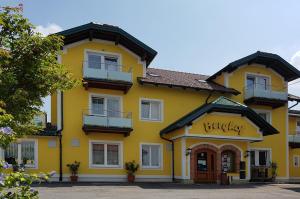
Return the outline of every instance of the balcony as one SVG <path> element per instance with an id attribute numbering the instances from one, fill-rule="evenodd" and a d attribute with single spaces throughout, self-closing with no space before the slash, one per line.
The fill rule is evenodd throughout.
<path id="1" fill-rule="evenodd" d="M 106 111 L 105 110 L 103 114 L 92 114 L 92 110 L 85 110 L 83 113 L 83 128 L 82 126 L 83 131 L 87 134 L 92 133 L 108 133 L 123 134 L 125 137 L 129 135 L 132 130 L 132 121 L 131 114 L 129 111 L 128 113 L 116 111 Z"/>
<path id="2" fill-rule="evenodd" d="M 276 88 L 270 85 L 266 85 L 254 84 L 254 85 L 249 87 L 249 86 L 244 89 L 244 103 L 248 105 L 250 104 L 271 106 L 273 108 L 277 108 L 286 104 L 288 100 L 288 95 L 284 88 Z"/>
<path id="3" fill-rule="evenodd" d="M 251 177 L 250 181 L 253 182 L 268 182 L 272 181 L 272 167 L 270 166 L 251 166 Z"/>
<path id="4" fill-rule="evenodd" d="M 293 135 L 289 135 L 289 146 L 292 148 L 300 148 L 300 132 L 298 131 L 296 131 Z"/>
<path id="5" fill-rule="evenodd" d="M 84 61 L 83 64 L 83 84 L 86 89 L 91 88 L 98 88 L 107 89 L 120 90 L 125 92 L 126 94 L 131 87 L 132 85 L 132 75 L 131 68 L 126 71 L 126 70 L 125 66 L 106 63 L 94 62 L 89 61 Z"/>

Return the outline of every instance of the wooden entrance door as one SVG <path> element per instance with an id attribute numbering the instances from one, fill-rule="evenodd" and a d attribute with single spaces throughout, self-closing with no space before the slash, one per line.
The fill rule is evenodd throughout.
<path id="1" fill-rule="evenodd" d="M 213 151 L 208 149 L 201 149 L 195 153 L 196 157 L 195 168 L 195 177 L 194 181 L 196 182 L 211 183 L 215 183 L 217 179 L 217 167 L 216 162 L 217 164 L 217 159 L 216 152 Z"/>

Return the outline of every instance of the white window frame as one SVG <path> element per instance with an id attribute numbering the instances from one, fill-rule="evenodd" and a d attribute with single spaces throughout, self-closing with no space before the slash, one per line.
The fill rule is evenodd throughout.
<path id="1" fill-rule="evenodd" d="M 159 143 L 140 143 L 140 160 L 141 170 L 146 170 L 150 169 L 161 170 L 163 169 L 163 144 Z M 160 147 L 159 154 L 160 155 L 159 160 L 159 166 L 143 166 L 142 161 L 142 148 L 144 145 L 153 146 L 158 146 Z M 151 153 L 150 155 L 150 161 L 149 161 L 151 165 Z"/>
<path id="2" fill-rule="evenodd" d="M 101 64 L 104 64 L 105 62 L 104 58 L 105 56 L 112 57 L 116 57 L 117 59 L 118 68 L 119 70 L 117 71 L 122 71 L 122 55 L 120 53 L 116 53 L 112 52 L 102 51 L 90 49 L 84 49 L 84 61 L 87 62 L 88 62 L 88 53 L 92 53 L 99 54 L 101 57 Z M 106 70 L 102 68 L 102 67 L 101 65 L 101 70 Z M 88 64 L 86 64 L 86 67 L 88 67 Z"/>
<path id="3" fill-rule="evenodd" d="M 123 112 L 123 97 L 121 96 L 114 95 L 100 94 L 94 93 L 90 93 L 89 96 L 89 113 L 91 116 L 92 112 L 92 97 L 104 98 L 104 112 L 103 116 L 102 114 L 92 114 L 95 115 L 106 117 L 107 115 L 107 99 L 110 98 L 115 98 L 119 100 L 120 106 L 120 116 L 122 116 Z"/>
<path id="4" fill-rule="evenodd" d="M 163 100 L 159 99 L 142 98 L 140 98 L 139 103 L 139 116 L 141 121 L 159 122 L 163 122 L 164 118 L 164 105 Z M 151 102 L 159 102 L 160 104 L 160 109 L 159 111 L 160 117 L 159 119 L 143 118 L 142 115 L 142 101 L 149 101 L 150 103 L 150 116 L 151 114 Z"/>
<path id="5" fill-rule="evenodd" d="M 257 109 L 253 109 L 255 112 L 259 114 L 260 113 L 266 113 L 267 115 L 267 120 L 266 121 L 270 124 L 272 125 L 272 111 L 270 110 Z"/>
<path id="6" fill-rule="evenodd" d="M 298 130 L 298 127 L 297 122 L 300 122 L 300 120 L 298 117 L 296 120 L 296 128 L 295 126 L 296 131 L 295 134 L 299 136 L 300 136 L 300 125 Z"/>
<path id="7" fill-rule="evenodd" d="M 260 77 L 268 78 L 268 85 L 266 86 L 270 86 L 272 85 L 271 82 L 271 76 L 262 74 L 254 73 L 246 72 L 245 75 L 245 88 L 246 88 L 248 87 L 247 82 L 247 77 L 250 76 L 254 77 L 255 79 L 255 84 L 257 84 L 257 78 Z M 271 88 L 266 89 L 272 91 L 272 88 Z"/>
<path id="8" fill-rule="evenodd" d="M 123 167 L 123 142 L 121 141 L 117 141 L 99 140 L 90 140 L 89 143 L 89 168 L 109 168 L 122 169 Z M 118 152 L 119 164 L 117 165 L 107 165 L 107 145 L 110 144 L 114 144 L 119 146 L 119 154 Z M 104 163 L 103 165 L 93 164 L 92 149 L 92 145 L 95 144 L 104 144 Z"/>
<path id="9" fill-rule="evenodd" d="M 22 139 L 18 140 L 14 143 L 17 143 L 18 151 L 18 161 L 17 159 L 18 164 L 20 164 L 22 163 L 21 154 L 21 143 L 24 142 L 28 141 L 29 142 L 34 142 L 34 165 L 30 165 L 26 164 L 25 167 L 27 169 L 38 169 L 38 140 L 36 139 Z M 0 154 L 0 159 L 5 159 L 5 151 L 4 149 L 0 149 L 0 153 L 2 153 L 2 158 Z M 12 167 L 12 165 L 8 165 L 11 167 Z"/>
<path id="10" fill-rule="evenodd" d="M 250 151 L 254 151 L 255 153 L 255 166 L 272 166 L 270 165 L 272 162 L 272 149 L 270 148 L 251 148 Z M 269 153 L 269 161 L 267 160 L 266 164 L 268 165 L 260 165 L 259 162 L 259 152 L 261 151 L 268 151 Z M 249 157 L 249 163 L 250 161 L 250 155 Z"/>
<path id="11" fill-rule="evenodd" d="M 293 155 L 293 165 L 295 168 L 299 168 L 300 166 L 300 155 Z M 298 164 L 296 167 L 296 159 L 297 157 Z"/>

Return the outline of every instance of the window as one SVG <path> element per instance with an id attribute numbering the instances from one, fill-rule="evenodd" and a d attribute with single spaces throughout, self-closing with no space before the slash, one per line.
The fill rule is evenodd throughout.
<path id="1" fill-rule="evenodd" d="M 141 119 L 144 120 L 161 121 L 162 119 L 162 102 L 157 100 L 143 100 L 145 99 L 141 100 Z"/>
<path id="2" fill-rule="evenodd" d="M 267 111 L 260 110 L 256 110 L 257 114 L 260 116 L 269 123 L 271 124 L 271 112 Z"/>
<path id="3" fill-rule="evenodd" d="M 119 71 L 119 60 L 118 56 L 108 55 L 103 54 L 101 53 L 91 52 L 87 52 L 87 59 L 88 66 L 89 68 L 100 69 L 110 71 Z"/>
<path id="4" fill-rule="evenodd" d="M 120 98 L 118 97 L 113 97 L 107 96 L 109 97 L 96 96 L 92 96 L 91 99 L 91 114 L 103 116 L 114 117 L 120 117 L 121 110 L 120 109 Z"/>
<path id="5" fill-rule="evenodd" d="M 9 164 L 14 164 L 16 163 L 21 164 L 25 164 L 26 167 L 36 167 L 36 145 L 35 141 L 23 141 L 20 143 L 11 143 L 4 152 L 5 160 Z"/>
<path id="6" fill-rule="evenodd" d="M 253 166 L 270 166 L 271 160 L 271 151 L 269 150 L 252 150 L 250 153 L 250 164 Z"/>
<path id="7" fill-rule="evenodd" d="M 300 156 L 299 155 L 295 155 L 294 157 L 293 155 L 293 163 L 294 167 L 300 167 Z"/>
<path id="8" fill-rule="evenodd" d="M 121 144 L 119 143 L 115 143 L 95 142 L 91 142 L 90 146 L 91 148 L 91 153 L 90 151 L 91 157 L 89 158 L 91 158 L 90 162 L 91 166 L 93 166 L 98 167 L 96 166 L 105 167 L 120 167 L 121 165 Z"/>
<path id="9" fill-rule="evenodd" d="M 247 77 L 247 89 L 252 89 L 265 90 L 269 90 L 269 82 L 270 82 L 268 77 L 263 76 L 249 75 Z"/>
<path id="10" fill-rule="evenodd" d="M 227 150 L 229 151 L 226 151 L 222 152 L 222 171 L 225 172 L 234 172 L 235 170 L 235 153 L 231 151 Z"/>
<path id="11" fill-rule="evenodd" d="M 300 135 L 300 120 L 297 120 L 296 123 L 296 134 L 299 135 Z"/>
<path id="12" fill-rule="evenodd" d="M 143 168 L 160 168 L 161 166 L 161 161 L 162 157 L 161 152 L 161 145 L 157 144 L 143 144 L 141 147 L 142 165 Z"/>

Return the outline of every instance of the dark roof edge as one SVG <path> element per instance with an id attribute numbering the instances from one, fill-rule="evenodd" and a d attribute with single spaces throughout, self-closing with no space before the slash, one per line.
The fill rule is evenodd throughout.
<path id="1" fill-rule="evenodd" d="M 85 24 L 75 27 L 65 30 L 55 33 L 55 34 L 64 36 L 65 37 L 75 34 L 83 33 L 84 31 L 95 30 L 99 30 L 113 33 L 114 34 L 125 37 L 127 39 L 131 42 L 143 49 L 149 54 L 149 60 L 147 60 L 147 67 L 157 54 L 157 51 L 156 51 L 144 43 L 125 31 L 117 26 L 115 26 L 104 24 L 99 24 L 91 22 L 86 24 Z M 93 33 L 91 36 L 93 37 Z"/>
<path id="2" fill-rule="evenodd" d="M 296 79 L 300 77 L 300 71 L 297 69 L 292 65 L 281 57 L 279 55 L 265 52 L 258 51 L 245 57 L 239 59 L 230 63 L 214 74 L 210 76 L 207 80 L 209 80 L 211 81 L 224 72 L 230 72 L 235 70 L 239 67 L 258 57 L 265 58 L 273 59 L 278 61 L 282 63 L 285 67 L 286 69 L 291 71 L 295 74 L 295 78 L 293 79 Z M 290 81 L 292 80 L 287 80 Z"/>
<path id="3" fill-rule="evenodd" d="M 162 136 L 173 131 L 181 128 L 192 123 L 195 120 L 205 113 L 216 112 L 232 113 L 239 114 L 245 116 L 260 128 L 264 136 L 270 135 L 277 134 L 280 132 L 262 118 L 254 111 L 248 107 L 240 107 L 228 105 L 225 105 L 209 103 L 210 104 L 205 104 L 184 116 L 168 126 L 160 131 L 160 135 Z"/>
<path id="4" fill-rule="evenodd" d="M 163 83 L 159 83 L 153 82 L 143 81 L 143 77 L 137 77 L 137 79 L 138 83 L 142 85 L 142 84 L 146 84 L 158 86 L 159 86 L 176 87 L 186 89 L 192 89 L 198 91 L 211 91 L 223 93 L 229 93 L 235 95 L 239 95 L 240 93 L 240 92 L 232 88 L 227 88 L 221 85 L 214 82 L 211 83 L 213 83 L 220 86 L 224 87 L 224 89 L 228 89 L 227 91 L 223 90 L 213 90 L 202 88 L 187 86 L 182 85 L 178 85 Z M 231 90 L 233 91 L 230 91 Z"/>

